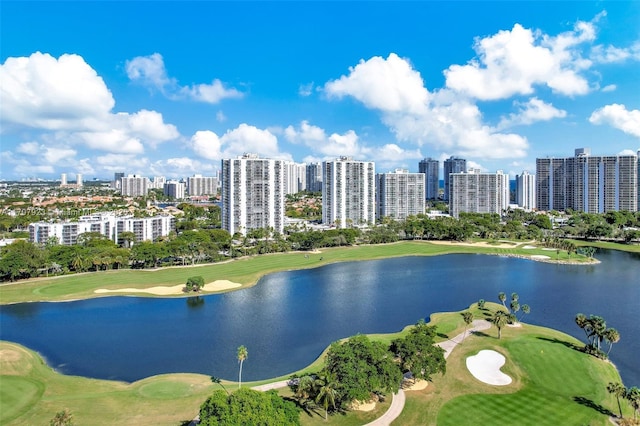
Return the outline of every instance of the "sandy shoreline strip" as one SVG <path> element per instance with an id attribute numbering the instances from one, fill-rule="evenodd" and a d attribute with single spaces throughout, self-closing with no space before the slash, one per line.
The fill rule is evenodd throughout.
<path id="1" fill-rule="evenodd" d="M 159 286 L 143 289 L 130 288 L 116 289 L 111 290 L 107 289 L 97 289 L 93 292 L 97 294 L 114 293 L 143 293 L 157 295 L 178 295 L 185 294 L 183 291 L 185 284 L 179 284 L 174 286 Z M 243 286 L 241 284 L 232 282 L 228 280 L 217 280 L 207 284 L 201 289 L 205 292 L 214 292 L 225 291 Z"/>

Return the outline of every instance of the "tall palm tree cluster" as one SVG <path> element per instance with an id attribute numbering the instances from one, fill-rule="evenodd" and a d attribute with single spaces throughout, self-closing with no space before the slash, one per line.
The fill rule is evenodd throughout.
<path id="1" fill-rule="evenodd" d="M 507 323 L 515 323 L 521 320 L 524 315 L 530 313 L 530 308 L 528 304 L 524 304 L 521 306 L 519 302 L 519 295 L 515 292 L 511 294 L 511 300 L 508 308 L 506 302 L 507 298 L 505 292 L 500 292 L 498 295 L 498 299 L 502 304 L 505 310 L 498 309 L 490 320 L 498 330 L 498 338 L 501 338 L 501 330 Z M 481 302 L 484 307 L 484 299 L 477 303 L 479 307 Z M 522 312 L 518 318 L 518 312 Z"/>
<path id="2" fill-rule="evenodd" d="M 591 315 L 587 318 L 585 314 L 580 313 L 576 315 L 575 322 L 585 333 L 588 342 L 584 348 L 585 352 L 592 354 L 601 358 L 608 358 L 609 354 L 614 343 L 617 343 L 620 339 L 620 333 L 614 328 L 607 328 L 606 321 L 601 316 Z M 601 349 L 601 345 L 603 341 L 606 341 L 609 345 L 606 354 Z"/>

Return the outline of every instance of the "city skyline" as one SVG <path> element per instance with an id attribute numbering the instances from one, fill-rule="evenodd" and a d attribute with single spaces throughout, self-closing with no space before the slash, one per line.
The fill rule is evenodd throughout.
<path id="1" fill-rule="evenodd" d="M 466 158 L 469 167 L 491 172 L 502 169 L 512 177 L 524 171 L 535 172 L 536 157 L 569 157 L 576 147 L 590 147 L 593 155 L 635 154 L 640 147 L 640 26 L 640 3 L 546 2 L 411 2 L 407 3 L 367 2 L 239 2 L 82 2 L 2 3 L 0 63 L 0 179 L 17 180 L 27 177 L 58 179 L 62 175 L 109 179 L 117 172 L 173 178 L 200 173 L 213 177 L 222 161 L 250 151 L 266 158 L 318 163 L 344 156 L 375 163 L 379 174 L 401 168 L 416 172 L 421 159 L 431 157 L 442 162 L 451 156 Z"/>

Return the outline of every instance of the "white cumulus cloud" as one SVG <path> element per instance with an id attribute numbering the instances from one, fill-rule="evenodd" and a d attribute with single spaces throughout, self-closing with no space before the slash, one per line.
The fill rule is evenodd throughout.
<path id="1" fill-rule="evenodd" d="M 621 48 L 610 45 L 607 46 L 599 45 L 593 47 L 591 53 L 591 58 L 594 62 L 603 63 L 612 63 L 623 62 L 629 60 L 640 60 L 640 42 L 636 42 L 632 46 L 625 48 Z"/>
<path id="2" fill-rule="evenodd" d="M 528 125 L 540 121 L 548 121 L 557 118 L 563 118 L 567 115 L 566 111 L 555 108 L 552 104 L 547 103 L 535 97 L 524 103 L 516 102 L 513 104 L 518 108 L 518 112 L 510 114 L 508 117 L 503 117 L 497 127 L 499 129 L 503 129 L 519 125 Z"/>
<path id="3" fill-rule="evenodd" d="M 64 54 L 57 59 L 48 54 L 37 52 L 28 57 L 9 57 L 0 68 L 0 115 L 2 122 L 49 130 L 70 130 L 92 126 L 105 118 L 116 102 L 100 76 L 87 64 L 81 56 L 72 54 Z"/>
<path id="4" fill-rule="evenodd" d="M 222 81 L 215 79 L 209 84 L 193 84 L 189 86 L 180 86 L 177 80 L 168 76 L 162 55 L 158 53 L 153 53 L 152 55 L 136 57 L 130 60 L 126 61 L 125 67 L 128 77 L 132 81 L 157 90 L 171 99 L 176 99 L 185 98 L 201 102 L 215 104 L 226 98 L 240 98 L 244 96 L 243 93 L 234 88 L 226 88 Z"/>
<path id="5" fill-rule="evenodd" d="M 197 155 L 209 160 L 220 160 L 224 158 L 234 158 L 245 153 L 254 153 L 266 158 L 286 159 L 291 160 L 291 155 L 287 153 L 283 153 L 279 151 L 278 140 L 276 136 L 268 130 L 259 128 L 243 123 L 236 128 L 228 131 L 221 136 L 209 130 L 198 131 L 190 138 L 190 146 Z"/>
<path id="6" fill-rule="evenodd" d="M 0 78 L 3 83 L 0 89 L 0 115 L 4 124 L 34 128 L 43 132 L 57 132 L 57 140 L 65 136 L 68 140 L 86 143 L 88 147 L 105 151 L 119 151 L 122 145 L 127 152 L 142 152 L 145 144 L 153 145 L 180 137 L 174 125 L 165 124 L 161 114 L 154 111 L 143 110 L 133 113 L 112 113 L 115 102 L 103 79 L 79 55 L 65 54 L 56 59 L 50 55 L 37 52 L 28 57 L 8 58 L 0 68 Z"/>
<path id="7" fill-rule="evenodd" d="M 612 105 L 607 105 L 594 111 L 589 118 L 589 122 L 593 124 L 600 125 L 605 124 L 620 130 L 635 137 L 640 137 L 640 110 L 627 110 L 625 105 L 617 104 L 610 104 Z"/>
<path id="8" fill-rule="evenodd" d="M 516 134 L 503 134 L 484 124 L 479 107 L 457 92 L 445 89 L 431 93 L 426 89 L 418 72 L 414 71 L 410 63 L 394 54 L 390 54 L 386 60 L 380 57 L 374 57 L 350 69 L 350 74 L 325 84 L 325 90 L 329 95 L 339 97 L 350 96 L 362 102 L 366 107 L 380 111 L 383 123 L 395 134 L 397 141 L 414 143 L 419 146 L 428 145 L 441 150 L 454 151 L 458 155 L 474 156 L 484 158 L 515 158 L 525 156 L 528 145 L 526 138 Z M 385 88 L 379 90 L 375 87 Z"/>
<path id="9" fill-rule="evenodd" d="M 361 158 L 367 157 L 369 150 L 359 142 L 359 138 L 355 131 L 349 130 L 342 134 L 334 133 L 328 136 L 324 129 L 310 124 L 306 121 L 302 121 L 297 129 L 291 125 L 284 129 L 284 136 L 289 142 L 297 144 L 303 144 L 310 148 L 314 154 L 326 159 L 342 156 L 351 156 Z"/>
<path id="10" fill-rule="evenodd" d="M 349 69 L 349 75 L 343 76 L 337 80 L 331 81 L 325 84 L 324 89 L 329 96 L 339 98 L 346 96 L 350 96 L 358 100 L 369 108 L 390 112 L 410 112 L 417 113 L 423 110 L 429 94 L 425 87 L 419 72 L 415 71 L 407 60 L 399 57 L 396 53 L 391 53 L 386 59 L 376 56 L 366 61 L 361 60 L 359 64 Z"/>
<path id="11" fill-rule="evenodd" d="M 531 95 L 536 85 L 543 85 L 560 94 L 569 96 L 586 94 L 590 90 L 588 81 L 581 73 L 592 65 L 591 61 L 583 57 L 580 45 L 595 40 L 595 29 L 593 23 L 579 21 L 572 30 L 553 37 L 536 30 L 528 29 L 517 23 L 511 30 L 504 30 L 488 37 L 476 39 L 474 46 L 477 56 L 465 65 L 452 65 L 445 71 L 446 87 L 481 100 L 492 100 L 509 98 L 514 95 Z"/>

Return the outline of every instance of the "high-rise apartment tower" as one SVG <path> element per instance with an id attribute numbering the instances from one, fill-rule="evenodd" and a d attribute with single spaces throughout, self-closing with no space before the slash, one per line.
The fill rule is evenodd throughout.
<path id="1" fill-rule="evenodd" d="M 323 207 L 322 211 L 323 223 L 327 225 L 334 225 L 338 227 L 346 227 L 368 223 L 375 224 L 375 166 L 374 162 L 355 161 L 350 157 L 341 157 L 335 160 L 323 162 L 323 176 L 322 199 Z"/>

